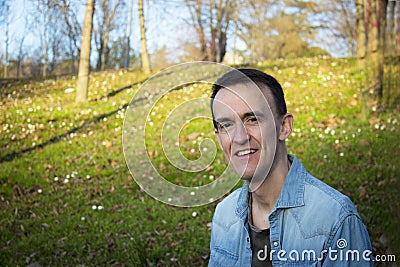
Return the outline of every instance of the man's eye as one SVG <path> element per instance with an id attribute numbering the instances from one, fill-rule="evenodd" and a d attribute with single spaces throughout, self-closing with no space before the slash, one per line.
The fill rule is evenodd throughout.
<path id="1" fill-rule="evenodd" d="M 232 125 L 232 123 L 228 122 L 224 122 L 226 123 L 219 123 L 219 127 L 221 130 L 225 130 L 231 127 Z"/>
<path id="2" fill-rule="evenodd" d="M 232 126 L 232 124 L 230 123 L 222 123 L 221 126 L 223 128 L 228 128 Z"/>
<path id="3" fill-rule="evenodd" d="M 250 119 L 249 117 L 247 121 L 250 123 L 254 123 L 258 121 L 256 117 L 250 117 Z"/>

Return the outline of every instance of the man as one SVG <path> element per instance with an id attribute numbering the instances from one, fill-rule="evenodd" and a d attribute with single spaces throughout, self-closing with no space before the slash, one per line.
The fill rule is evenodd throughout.
<path id="1" fill-rule="evenodd" d="M 210 247 L 211 251 L 209 266 L 358 266 L 372 266 L 371 244 L 367 231 L 350 199 L 309 174 L 295 156 L 287 154 L 285 142 L 292 130 L 293 116 L 287 112 L 284 94 L 280 85 L 273 77 L 255 69 L 238 69 L 226 73 L 214 84 L 211 99 L 211 109 L 213 116 L 216 136 L 229 166 L 245 181 L 243 186 L 232 193 L 217 205 L 213 219 Z"/>

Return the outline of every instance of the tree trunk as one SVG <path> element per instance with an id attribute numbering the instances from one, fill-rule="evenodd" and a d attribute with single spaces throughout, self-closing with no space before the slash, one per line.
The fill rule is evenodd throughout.
<path id="1" fill-rule="evenodd" d="M 380 44 L 380 48 L 385 48 L 386 44 L 386 36 L 387 18 L 387 14 L 388 0 L 379 0 L 379 32 Z"/>
<path id="2" fill-rule="evenodd" d="M 379 18 L 378 22 L 379 22 L 379 31 L 378 64 L 378 69 L 377 76 L 376 78 L 379 83 L 379 87 L 377 89 L 378 98 L 380 102 L 379 103 L 381 106 L 382 102 L 383 95 L 383 91 L 384 71 L 385 57 L 386 37 L 387 16 L 387 12 L 388 0 L 379 0 L 378 4 L 379 4 L 378 12 Z"/>
<path id="3" fill-rule="evenodd" d="M 390 106 L 389 105 L 391 97 L 391 92 L 394 85 L 393 76 L 392 74 L 393 72 L 394 59 L 395 51 L 395 1 L 390 1 L 389 4 L 389 18 L 387 32 L 387 40 L 385 49 L 388 53 L 389 63 L 389 68 L 387 78 L 388 79 L 386 91 L 386 106 Z"/>
<path id="4" fill-rule="evenodd" d="M 43 54 L 43 78 L 45 79 L 47 76 L 47 63 L 48 47 L 46 39 L 44 42 L 45 42 Z"/>
<path id="5" fill-rule="evenodd" d="M 396 40 L 395 38 L 396 34 L 395 23 L 395 6 L 396 2 L 394 1 L 390 1 L 389 4 L 389 18 L 388 37 L 388 51 L 392 57 L 395 50 L 395 44 Z"/>
<path id="6" fill-rule="evenodd" d="M 92 24 L 93 19 L 94 9 L 95 0 L 87 0 L 86 5 L 86 9 L 84 21 L 84 25 L 82 33 L 82 41 L 80 57 L 78 77 L 77 88 L 76 102 L 86 102 L 88 97 L 88 88 L 90 65 L 90 51 L 91 35 L 93 23 Z"/>
<path id="7" fill-rule="evenodd" d="M 208 59 L 207 43 L 205 37 L 204 29 L 203 25 L 201 8 L 202 4 L 202 0 L 197 0 L 194 4 L 193 2 L 194 7 L 192 12 L 192 10 L 191 5 L 193 1 L 185 0 L 185 2 L 191 16 L 192 22 L 195 28 L 198 39 L 200 46 L 200 53 L 201 57 L 200 60 L 205 61 L 209 60 Z"/>
<path id="8" fill-rule="evenodd" d="M 72 10 L 70 6 L 69 0 L 59 0 L 61 7 L 63 18 L 63 22 L 66 26 L 66 34 L 69 40 L 69 50 L 71 57 L 70 69 L 70 73 L 74 75 L 76 74 L 76 65 L 78 58 L 77 54 L 78 56 L 80 53 L 80 49 L 77 44 L 77 40 L 79 36 L 78 32 L 80 31 L 80 27 L 77 25 L 79 24 L 76 20 L 76 14 Z"/>
<path id="9" fill-rule="evenodd" d="M 226 53 L 226 48 L 227 40 L 226 33 L 225 31 L 221 31 L 219 38 L 219 44 L 218 42 L 219 51 L 218 49 L 219 54 L 217 60 L 218 58 L 218 62 L 222 62 Z"/>
<path id="10" fill-rule="evenodd" d="M 9 37 L 10 39 L 9 32 L 9 20 L 10 22 L 9 15 L 9 7 L 10 9 L 9 3 L 6 3 L 6 2 L 2 4 L 5 5 L 3 11 L 5 11 L 4 17 L 5 21 L 5 35 L 4 39 L 5 43 L 5 62 L 3 71 L 4 71 L 3 77 L 6 78 L 8 78 L 8 67 L 9 55 L 8 51 L 9 47 Z"/>
<path id="11" fill-rule="evenodd" d="M 151 69 L 149 55 L 147 51 L 147 44 L 145 32 L 146 32 L 145 25 L 145 23 L 143 11 L 143 0 L 138 0 L 138 9 L 139 17 L 140 29 L 141 49 L 141 50 L 142 70 L 147 74 L 151 73 Z"/>
<path id="12" fill-rule="evenodd" d="M 9 54 L 8 56 L 9 42 L 9 24 L 8 19 L 7 17 L 6 28 L 5 45 L 6 46 L 5 57 L 4 74 L 4 78 L 8 78 L 8 60 Z M 7 15 L 8 13 L 8 5 L 7 7 Z"/>
<path id="13" fill-rule="evenodd" d="M 73 53 L 73 44 L 71 39 L 69 42 L 69 48 L 71 52 L 71 61 L 69 66 L 70 72 L 73 76 L 75 73 L 75 55 Z"/>
<path id="14" fill-rule="evenodd" d="M 103 71 L 105 70 L 105 66 L 107 62 L 108 50 L 109 31 L 109 29 L 110 25 L 106 25 L 105 35 L 104 38 L 102 47 L 103 47 L 102 51 L 101 64 L 101 71 Z"/>
<path id="15" fill-rule="evenodd" d="M 100 71 L 101 70 L 101 66 L 103 53 L 103 46 L 104 42 L 103 31 L 99 30 L 97 34 L 95 31 L 94 35 L 95 43 L 96 43 L 96 47 L 98 55 L 96 65 L 96 71 Z"/>
<path id="16" fill-rule="evenodd" d="M 370 74 L 371 78 L 369 88 L 372 88 L 377 101 L 378 101 L 378 109 L 382 109 L 383 87 L 384 61 L 384 55 L 386 22 L 386 17 L 387 11 L 386 11 L 388 0 L 369 0 L 368 3 L 369 12 L 368 35 L 368 59 L 366 63 L 366 68 Z"/>
<path id="17" fill-rule="evenodd" d="M 124 68 L 128 69 L 129 67 L 129 61 L 130 43 L 130 36 L 131 26 L 132 14 L 132 10 L 133 0 L 129 0 L 128 13 L 127 24 L 126 33 L 126 37 L 124 61 Z"/>
<path id="18" fill-rule="evenodd" d="M 201 61 L 202 60 L 206 60 L 205 61 L 209 60 L 209 57 L 207 49 L 207 42 L 206 42 L 204 30 L 201 18 L 201 8 L 202 2 L 200 1 L 199 0 L 196 7 L 196 11 L 197 25 L 196 29 L 198 36 L 200 44 L 200 50 L 202 57 Z"/>
<path id="19" fill-rule="evenodd" d="M 44 79 L 47 77 L 48 56 L 48 22 L 49 24 L 48 16 L 50 16 L 49 11 L 50 13 L 50 11 L 47 5 L 47 9 L 46 6 L 47 3 L 42 2 L 42 3 L 43 6 L 41 10 L 43 18 L 42 24 L 43 22 L 43 66 L 42 75 Z"/>
<path id="20" fill-rule="evenodd" d="M 395 42 L 396 42 L 397 47 L 396 51 L 397 49 L 397 54 L 399 57 L 400 53 L 400 6 L 397 6 L 397 31 L 396 35 L 397 37 Z"/>
<path id="21" fill-rule="evenodd" d="M 364 12 L 365 18 L 366 36 L 367 39 L 366 50 L 370 49 L 369 48 L 369 34 L 370 20 L 370 16 L 371 10 L 370 12 L 371 6 L 370 8 L 371 4 L 370 5 L 371 0 L 364 0 L 364 6 L 365 4 Z M 368 51 L 367 50 L 366 52 L 367 53 Z"/>
<path id="22" fill-rule="evenodd" d="M 218 33 L 217 31 L 218 29 L 214 25 L 213 9 L 215 5 L 215 1 L 213 0 L 209 0 L 209 26 L 211 34 L 211 38 L 209 47 L 208 56 L 208 60 L 214 62 L 216 62 L 217 56 L 217 46 L 216 41 Z M 217 23 L 215 24 L 218 24 L 218 18 L 215 19 L 217 19 Z"/>
<path id="23" fill-rule="evenodd" d="M 226 48 L 227 40 L 226 33 L 228 29 L 232 14 L 232 5 L 233 4 L 228 1 L 226 1 L 220 0 L 219 5 L 217 12 L 217 29 L 218 34 L 217 35 L 218 39 L 217 48 L 217 62 L 222 62 L 226 52 Z"/>
<path id="24" fill-rule="evenodd" d="M 227 33 L 230 19 L 227 18 L 227 20 L 226 24 L 224 28 L 221 27 L 221 30 L 219 38 L 219 59 L 218 57 L 219 62 L 222 62 L 224 58 L 226 53 L 227 39 Z M 231 13 L 232 11 L 231 9 L 226 16 L 234 15 Z M 225 7 L 228 8 L 228 6 Z M 235 9 L 236 11 L 236 6 Z"/>
<path id="25" fill-rule="evenodd" d="M 366 36 L 365 21 L 364 4 L 364 0 L 356 0 L 356 28 L 357 26 L 356 35 L 357 46 L 356 51 L 356 56 L 359 58 L 364 59 L 366 54 Z"/>
<path id="26" fill-rule="evenodd" d="M 19 80 L 20 76 L 21 65 L 23 58 L 22 49 L 25 37 L 26 36 L 22 36 L 22 37 L 19 44 L 18 58 L 17 67 L 17 77 Z"/>
<path id="27" fill-rule="evenodd" d="M 368 14 L 368 53 L 369 63 L 366 64 L 369 64 L 372 68 L 372 76 L 376 70 L 376 66 L 378 62 L 377 58 L 378 54 L 379 40 L 378 21 L 377 14 L 377 9 L 376 0 L 368 0 L 368 6 L 367 10 L 369 11 Z M 373 81 L 371 82 L 375 82 L 377 81 Z"/>
<path id="28" fill-rule="evenodd" d="M 103 15 L 105 19 L 104 22 L 104 37 L 102 47 L 102 55 L 101 59 L 100 64 L 101 65 L 100 70 L 104 71 L 108 62 L 109 57 L 109 53 L 110 51 L 108 46 L 109 36 L 110 31 L 112 31 L 112 27 L 113 27 L 112 23 L 113 21 L 119 5 L 120 4 L 119 0 L 115 2 L 114 6 L 113 6 L 111 11 L 109 8 L 109 1 L 103 0 L 102 1 L 102 3 Z"/>
<path id="29" fill-rule="evenodd" d="M 239 63 L 237 59 L 238 59 L 237 43 L 238 27 L 238 11 L 237 2 L 235 2 L 235 18 L 234 22 L 235 22 L 234 34 L 233 49 L 233 64 L 236 65 Z"/>

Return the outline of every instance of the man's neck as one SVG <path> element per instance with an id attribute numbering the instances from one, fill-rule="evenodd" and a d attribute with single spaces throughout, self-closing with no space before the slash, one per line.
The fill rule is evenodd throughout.
<path id="1" fill-rule="evenodd" d="M 261 186 L 251 193 L 252 195 L 252 216 L 254 224 L 257 228 L 262 229 L 269 228 L 269 224 L 268 217 L 275 205 L 278 199 L 280 194 L 290 167 L 290 162 L 286 156 L 277 161 L 276 165 L 273 171 L 265 180 L 261 185 Z"/>

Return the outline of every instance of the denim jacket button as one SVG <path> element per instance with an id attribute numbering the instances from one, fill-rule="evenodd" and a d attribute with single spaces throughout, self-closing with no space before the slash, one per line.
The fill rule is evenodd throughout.
<path id="1" fill-rule="evenodd" d="M 274 242 L 273 243 L 274 247 L 278 247 L 279 243 L 276 241 Z"/>

